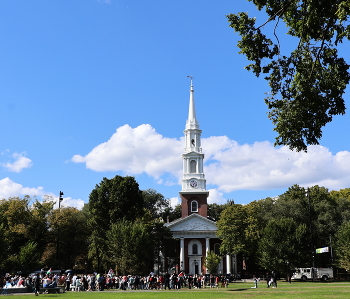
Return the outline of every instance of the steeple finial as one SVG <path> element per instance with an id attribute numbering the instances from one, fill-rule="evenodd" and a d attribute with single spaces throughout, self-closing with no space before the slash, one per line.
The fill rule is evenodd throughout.
<path id="1" fill-rule="evenodd" d="M 190 78 L 190 87 L 192 91 L 193 89 L 193 83 L 192 82 L 194 78 L 193 76 L 188 76 L 186 77 Z"/>
<path id="2" fill-rule="evenodd" d="M 194 98 L 193 79 L 195 77 L 191 76 L 186 76 L 191 79 L 190 84 L 190 96 L 189 111 L 188 116 L 187 125 L 191 127 L 193 126 L 197 127 L 198 125 L 196 118 L 196 114 L 195 107 Z"/>

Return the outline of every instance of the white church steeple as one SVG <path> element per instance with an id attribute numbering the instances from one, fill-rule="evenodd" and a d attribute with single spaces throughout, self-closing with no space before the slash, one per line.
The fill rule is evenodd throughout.
<path id="1" fill-rule="evenodd" d="M 194 99 L 193 79 L 193 77 L 189 76 L 188 76 L 191 80 L 190 89 L 190 96 L 189 109 L 188 118 L 186 124 L 186 129 L 199 129 L 199 124 L 196 119 L 196 115 Z"/>
<path id="2" fill-rule="evenodd" d="M 191 80 L 190 91 L 190 96 L 188 116 L 184 132 L 185 138 L 185 145 L 183 157 L 183 170 L 182 191 L 191 192 L 206 191 L 206 182 L 203 170 L 203 164 L 204 154 L 202 153 L 201 142 L 201 134 L 202 132 L 199 128 L 199 124 L 196 118 L 195 104 L 194 100 L 193 77 L 189 76 Z"/>

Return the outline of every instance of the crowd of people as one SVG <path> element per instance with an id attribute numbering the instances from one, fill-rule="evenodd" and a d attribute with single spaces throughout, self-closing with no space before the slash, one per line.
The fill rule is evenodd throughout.
<path id="1" fill-rule="evenodd" d="M 159 290 L 189 288 L 217 287 L 227 287 L 228 283 L 228 280 L 225 275 L 220 276 L 208 275 L 186 275 L 182 272 L 179 274 L 166 272 L 164 275 L 155 275 L 153 272 L 146 276 L 138 275 L 123 275 L 121 276 L 109 274 L 106 275 L 102 274 L 91 274 L 79 276 L 74 275 L 72 276 L 68 275 L 68 276 L 63 275 L 58 278 L 58 284 L 65 285 L 67 291 L 103 291 L 107 289 L 134 290 Z"/>
<path id="2" fill-rule="evenodd" d="M 55 288 L 59 287 L 67 291 L 72 291 L 76 292 L 85 291 L 102 291 L 110 289 L 129 290 L 165 290 L 169 289 L 174 290 L 184 288 L 201 288 L 208 287 L 212 288 L 227 287 L 229 280 L 225 275 L 185 275 L 182 271 L 179 274 L 166 272 L 164 275 L 156 275 L 153 273 L 144 276 L 140 275 L 124 275 L 120 276 L 112 274 L 98 274 L 96 273 L 83 275 L 67 274 L 57 274 L 38 272 L 26 277 L 20 275 L 12 276 L 9 275 L 1 278 L 0 287 L 7 288 L 17 288 L 26 287 L 30 291 L 39 294 L 40 288 Z"/>

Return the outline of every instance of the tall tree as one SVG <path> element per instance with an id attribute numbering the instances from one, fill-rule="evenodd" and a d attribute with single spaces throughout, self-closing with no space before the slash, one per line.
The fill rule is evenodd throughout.
<path id="1" fill-rule="evenodd" d="M 287 268 L 299 267 L 309 260 L 307 256 L 305 256 L 305 252 L 302 251 L 303 245 L 307 239 L 307 226 L 304 224 L 298 224 L 294 219 L 288 218 L 280 218 L 279 220 L 271 219 L 267 225 L 263 230 L 261 239 L 259 242 L 259 251 L 258 249 L 259 263 L 263 268 L 280 272 L 288 270 Z"/>
<path id="2" fill-rule="evenodd" d="M 297 260 L 300 264 L 295 266 L 301 267 L 306 266 L 331 266 L 331 261 L 330 256 L 325 256 L 315 255 L 315 249 L 321 247 L 329 246 L 331 240 L 343 221 L 349 219 L 349 202 L 339 199 L 332 198 L 327 188 L 316 186 L 306 189 L 297 185 L 293 185 L 285 193 L 274 199 L 267 199 L 259 201 L 262 210 L 261 211 L 262 222 L 266 228 L 272 219 L 279 222 L 288 219 L 293 219 L 296 228 L 300 228 L 300 225 L 304 225 L 307 229 L 301 243 L 298 243 L 298 250 L 300 256 L 307 257 L 304 261 Z M 291 242 L 287 237 L 284 242 Z M 270 255 L 271 251 L 265 254 Z M 263 250 L 260 246 L 259 251 Z"/>
<path id="3" fill-rule="evenodd" d="M 257 207 L 255 202 L 246 205 L 234 204 L 227 207 L 221 214 L 220 220 L 217 222 L 218 230 L 217 235 L 222 241 L 220 250 L 222 253 L 235 254 L 241 253 L 245 255 L 250 255 L 255 248 L 254 244 L 255 244 L 259 237 L 259 225 L 257 216 Z"/>
<path id="4" fill-rule="evenodd" d="M 112 225 L 122 219 L 129 221 L 133 221 L 143 215 L 144 211 L 144 203 L 142 193 L 139 189 L 139 186 L 134 177 L 127 176 L 123 177 L 118 175 L 111 179 L 104 178 L 91 192 L 89 198 L 89 224 L 92 232 L 89 244 L 89 256 L 93 261 L 94 267 L 99 271 L 110 266 L 108 261 L 106 236 Z"/>
<path id="5" fill-rule="evenodd" d="M 274 130 L 278 133 L 275 145 L 287 145 L 292 149 L 307 151 L 307 145 L 318 144 L 321 137 L 323 126 L 332 121 L 333 115 L 345 114 L 345 104 L 343 96 L 350 79 L 349 66 L 343 58 L 339 57 L 337 47 L 345 39 L 350 40 L 350 26 L 348 22 L 350 11 L 350 2 L 346 0 L 321 0 L 317 1 L 295 0 L 247 0 L 253 2 L 259 10 L 265 10 L 268 18 L 257 25 L 255 18 L 249 17 L 247 13 L 231 14 L 227 16 L 230 26 L 243 38 L 237 43 L 240 50 L 252 63 L 245 68 L 252 71 L 257 77 L 263 74 L 269 83 L 271 90 L 265 100 L 269 110 L 269 117 L 275 126 Z M 286 33 L 295 39 L 295 49 L 290 52 L 285 50 L 280 42 L 278 25 L 283 22 L 288 29 Z M 263 32 L 269 30 L 272 38 L 268 38 Z M 270 22 L 274 26 L 267 26 Z"/>
<path id="6" fill-rule="evenodd" d="M 38 202 L 36 199 L 26 195 L 23 199 L 18 197 L 0 201 L 0 233 L 2 246 L 0 250 L 1 254 L 0 267 L 7 269 L 7 271 L 29 271 L 40 266 L 40 259 L 46 245 L 50 238 L 48 223 L 48 215 L 52 212 L 53 204 L 48 197 L 42 202 Z"/>
<path id="7" fill-rule="evenodd" d="M 91 192 L 89 198 L 89 212 L 94 225 L 103 229 L 107 229 L 113 223 L 120 219 L 124 219 L 132 221 L 141 216 L 142 216 L 144 204 L 143 200 L 142 193 L 139 189 L 139 186 L 134 177 L 127 176 L 123 177 L 118 175 L 111 179 L 104 178 Z"/>

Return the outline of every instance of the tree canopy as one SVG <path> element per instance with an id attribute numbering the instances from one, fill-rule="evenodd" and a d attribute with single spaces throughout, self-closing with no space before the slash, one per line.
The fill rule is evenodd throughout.
<path id="1" fill-rule="evenodd" d="M 243 12 L 227 15 L 231 27 L 240 34 L 241 40 L 237 43 L 240 50 L 252 63 L 245 68 L 251 71 L 258 77 L 263 74 L 268 82 L 271 89 L 265 100 L 269 110 L 268 116 L 274 125 L 277 135 L 275 145 L 285 145 L 298 151 L 307 150 L 307 145 L 319 144 L 319 140 L 322 136 L 322 129 L 327 123 L 331 122 L 334 115 L 344 114 L 346 109 L 343 96 L 350 79 L 349 66 L 343 57 L 339 57 L 337 48 L 342 41 L 350 38 L 350 26 L 348 22 L 350 13 L 350 2 L 346 0 L 320 0 L 316 1 L 294 0 L 247 0 L 254 3 L 259 10 L 265 10 L 268 18 L 256 25 L 256 18 L 249 17 L 247 13 Z M 285 51 L 279 37 L 280 25 L 283 21 L 288 29 L 286 33 L 295 39 L 295 49 Z M 264 32 L 269 31 L 270 38 Z"/>
<path id="2" fill-rule="evenodd" d="M 95 187 L 90 194 L 87 211 L 91 232 L 89 246 L 89 258 L 92 262 L 95 269 L 100 270 L 115 267 L 121 273 L 143 273 L 143 271 L 149 271 L 155 258 L 159 257 L 160 252 L 167 252 L 172 235 L 170 234 L 169 229 L 163 226 L 163 221 L 167 218 L 172 218 L 176 211 L 171 208 L 170 201 L 165 199 L 163 195 L 152 189 L 141 191 L 134 177 L 127 176 L 123 177 L 118 175 L 111 179 L 103 178 L 100 184 Z M 174 247 L 172 243 L 170 247 Z"/>
<path id="3" fill-rule="evenodd" d="M 0 265 L 0 269 L 5 269 L 9 272 L 21 271 L 25 273 L 32 271 L 38 268 L 60 267 L 65 268 L 71 268 L 74 264 L 78 256 L 87 256 L 87 243 L 89 232 L 86 226 L 86 218 L 83 212 L 71 207 L 57 209 L 53 209 L 54 203 L 53 199 L 47 196 L 42 202 L 28 196 L 22 198 L 12 198 L 0 200 L 0 252 L 1 256 Z"/>
<path id="4" fill-rule="evenodd" d="M 227 206 L 223 211 L 218 222 L 218 236 L 222 241 L 220 249 L 221 253 L 237 254 L 244 258 L 247 263 L 248 270 L 252 271 L 261 269 L 274 270 L 285 273 L 294 267 L 327 267 L 337 265 L 349 267 L 350 263 L 349 256 L 349 240 L 350 202 L 348 198 L 348 189 L 330 192 L 324 187 L 316 186 L 306 189 L 297 185 L 293 185 L 286 192 L 275 198 L 267 198 L 252 202 L 246 205 L 235 204 Z M 331 246 L 336 254 L 336 260 L 328 253 L 316 254 L 316 248 L 321 248 Z"/>

